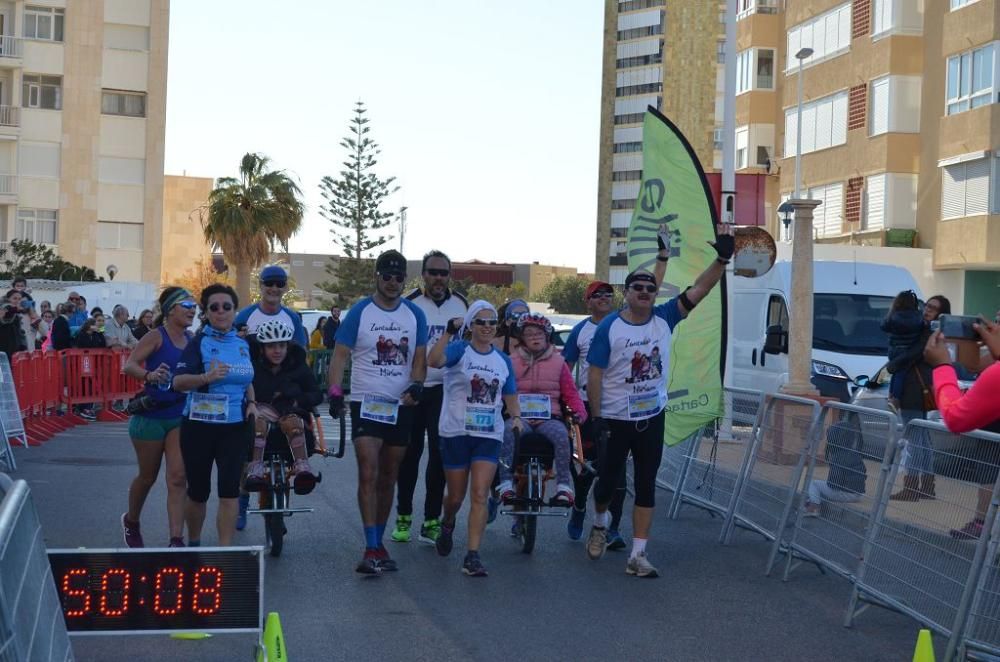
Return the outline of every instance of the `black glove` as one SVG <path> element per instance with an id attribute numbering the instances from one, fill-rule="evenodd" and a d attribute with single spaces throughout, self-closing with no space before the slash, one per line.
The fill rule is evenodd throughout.
<path id="1" fill-rule="evenodd" d="M 715 242 L 707 242 L 716 250 L 719 260 L 728 261 L 732 258 L 735 248 L 735 240 L 734 235 L 725 234 L 717 236 L 717 237 Z"/>
<path id="2" fill-rule="evenodd" d="M 600 417 L 591 418 L 591 426 L 594 442 L 596 466 L 600 467 L 603 463 L 610 435 L 608 420 Z"/>
<path id="3" fill-rule="evenodd" d="M 343 394 L 338 396 L 329 396 L 329 414 L 334 420 L 339 418 L 344 409 L 344 398 Z"/>
<path id="4" fill-rule="evenodd" d="M 664 233 L 658 231 L 656 237 L 657 240 L 658 250 L 661 251 L 668 249 L 669 246 L 664 242 Z"/>
<path id="5" fill-rule="evenodd" d="M 460 330 L 460 325 L 456 325 L 453 319 L 449 319 L 447 323 L 446 330 L 448 334 L 453 335 L 457 335 Z"/>
<path id="6" fill-rule="evenodd" d="M 414 381 L 403 391 L 403 395 L 409 394 L 411 398 L 414 402 L 419 402 L 424 388 L 422 383 Z"/>

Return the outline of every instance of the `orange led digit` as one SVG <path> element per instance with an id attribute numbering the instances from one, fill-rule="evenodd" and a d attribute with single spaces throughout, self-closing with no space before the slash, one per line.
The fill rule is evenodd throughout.
<path id="1" fill-rule="evenodd" d="M 219 611 L 221 604 L 221 596 L 220 592 L 223 574 L 217 567 L 201 567 L 195 574 L 192 601 L 192 608 L 195 613 L 201 615 L 213 614 Z M 207 598 L 211 595 L 211 606 L 205 606 L 202 597 Z M 211 577 L 210 586 L 203 586 L 203 578 Z"/>
<path id="2" fill-rule="evenodd" d="M 75 568 L 69 570 L 64 574 L 62 584 L 62 592 L 64 596 L 64 608 L 66 617 L 79 617 L 89 613 L 91 606 L 91 600 L 89 592 L 86 588 L 75 588 L 73 585 L 75 577 L 84 577 L 84 587 L 86 586 L 86 578 L 88 574 L 88 570 L 81 568 Z M 66 604 L 71 598 L 78 598 L 82 599 L 82 605 L 72 609 L 68 608 Z"/>
<path id="3" fill-rule="evenodd" d="M 173 615 L 178 613 L 182 607 L 182 595 L 184 574 L 179 567 L 168 567 L 160 569 L 156 574 L 154 581 L 154 600 L 153 611 L 158 615 Z M 165 606 L 164 593 L 171 594 L 173 601 L 169 606 Z M 171 576 L 174 584 L 172 588 L 168 586 Z"/>
<path id="4" fill-rule="evenodd" d="M 101 590 L 101 597 L 99 605 L 99 611 L 102 615 L 110 617 L 118 617 L 124 615 L 129 609 L 129 593 L 131 585 L 131 574 L 123 568 L 111 568 L 102 575 Z M 118 607 L 108 607 L 109 603 L 118 602 Z M 118 600 L 109 599 L 109 593 L 112 597 Z"/>

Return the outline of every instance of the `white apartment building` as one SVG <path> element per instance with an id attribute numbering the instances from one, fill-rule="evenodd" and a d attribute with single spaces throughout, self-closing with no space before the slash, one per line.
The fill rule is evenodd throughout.
<path id="1" fill-rule="evenodd" d="M 23 239 L 54 246 L 63 259 L 92 268 L 102 276 L 110 263 L 118 266 L 118 280 L 160 280 L 163 201 L 163 176 L 169 0 L 0 0 L 0 242 Z"/>

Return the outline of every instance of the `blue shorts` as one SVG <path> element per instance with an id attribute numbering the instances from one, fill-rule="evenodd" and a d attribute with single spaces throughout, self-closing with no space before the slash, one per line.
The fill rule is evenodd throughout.
<path id="1" fill-rule="evenodd" d="M 442 464 L 445 470 L 468 469 L 473 461 L 484 461 L 497 464 L 501 441 L 496 439 L 467 435 L 455 437 L 440 437 L 440 445 Z"/>

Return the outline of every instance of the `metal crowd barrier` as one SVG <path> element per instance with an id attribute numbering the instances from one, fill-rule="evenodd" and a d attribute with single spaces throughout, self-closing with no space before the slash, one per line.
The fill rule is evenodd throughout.
<path id="1" fill-rule="evenodd" d="M 777 528 L 784 533 L 791 527 L 790 539 L 775 538 L 766 571 L 769 575 L 780 552 L 787 553 L 783 579 L 787 581 L 791 572 L 797 567 L 796 557 L 801 557 L 852 581 L 861 559 L 862 547 L 875 510 L 880 502 L 895 453 L 899 425 L 897 417 L 889 412 L 833 402 L 824 405 L 807 454 L 808 460 L 801 493 L 789 499 L 790 508 Z M 813 512 L 807 512 L 806 505 L 813 502 Z"/>
<path id="2" fill-rule="evenodd" d="M 27 483 L 23 480 L 13 481 L 6 475 L 0 473 L 0 606 L 0 661 L 9 662 L 26 660 L 37 661 L 70 661 L 74 659 L 58 595 L 53 580 L 40 525 Z"/>

